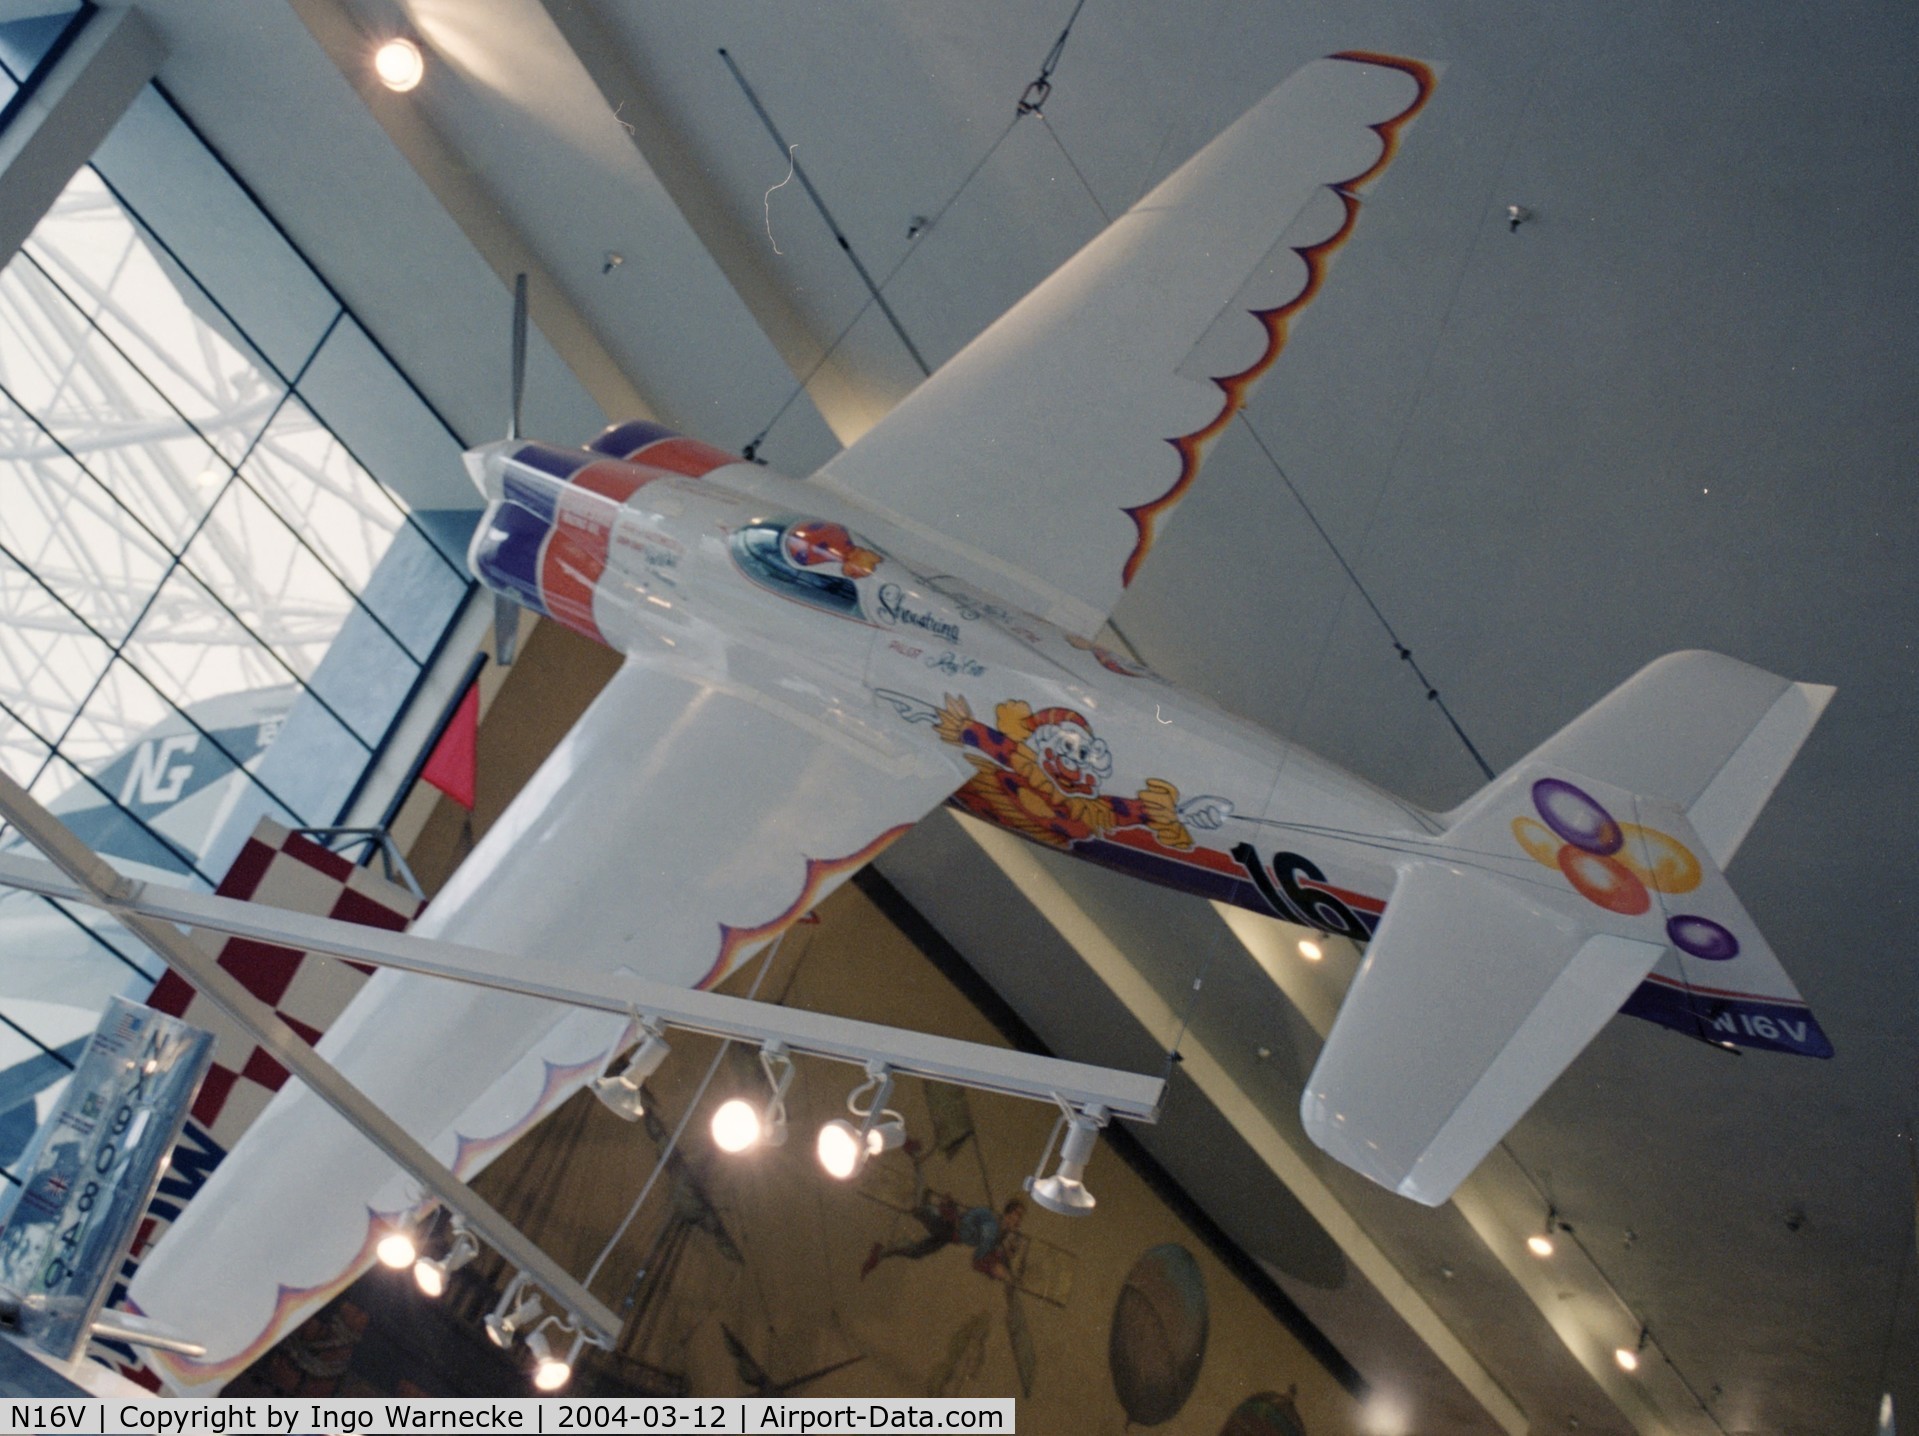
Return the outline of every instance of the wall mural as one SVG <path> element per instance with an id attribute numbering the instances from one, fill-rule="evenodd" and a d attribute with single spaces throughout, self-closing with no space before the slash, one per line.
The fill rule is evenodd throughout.
<path id="1" fill-rule="evenodd" d="M 1358 1404 L 1121 1158 L 1102 1147 L 1087 1174 L 1100 1208 L 1087 1220 L 1064 1219 L 1028 1203 L 1021 1190 L 1053 1119 L 1044 1106 L 905 1079 L 892 1097 L 912 1134 L 906 1148 L 872 1160 L 851 1184 L 827 1181 L 814 1164 L 811 1134 L 842 1107 L 858 1075 L 851 1067 L 804 1061 L 789 1097 L 791 1137 L 783 1147 L 731 1159 L 715 1152 L 705 1124 L 720 1100 L 763 1084 L 754 1053 L 679 1033 L 672 1058 L 648 1084 L 646 1117 L 629 1126 L 582 1093 L 482 1176 L 479 1189 L 576 1274 L 589 1271 L 684 1122 L 684 1132 L 592 1286 L 626 1321 L 618 1350 L 584 1364 L 573 1395 L 1016 1395 L 1024 1428 L 1108 1436 L 1140 1429 L 1194 1436 L 1332 1436 L 1358 1430 Z M 378 1392 L 393 1381 L 436 1393 L 525 1381 L 477 1333 L 505 1277 L 492 1257 L 455 1273 L 446 1299 L 429 1305 L 403 1279 L 376 1269 L 231 1389 Z M 999 1043 L 989 1023 L 855 888 L 828 901 L 818 926 L 797 929 L 762 976 L 761 999 Z M 728 988 L 745 993 L 760 966 L 753 963 Z"/>

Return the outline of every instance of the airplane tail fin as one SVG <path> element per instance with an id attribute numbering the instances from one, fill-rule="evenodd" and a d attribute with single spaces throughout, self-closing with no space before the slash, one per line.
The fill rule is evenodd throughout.
<path id="1" fill-rule="evenodd" d="M 1451 814 L 1436 846 L 1404 860 L 1389 904 L 1301 1100 L 1306 1129 L 1320 1147 L 1380 1183 L 1428 1205 L 1440 1205 L 1621 1007 L 1719 1043 L 1830 1057 L 1832 1049 L 1722 873 L 1834 690 L 1786 680 L 1720 655 L 1692 651 L 1655 661 Z"/>

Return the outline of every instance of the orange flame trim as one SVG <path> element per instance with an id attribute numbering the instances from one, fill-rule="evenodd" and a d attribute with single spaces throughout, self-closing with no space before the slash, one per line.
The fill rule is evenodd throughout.
<path id="1" fill-rule="evenodd" d="M 540 1093 L 529 1110 L 507 1128 L 491 1136 L 471 1137 L 456 1132 L 456 1151 L 448 1168 L 463 1179 L 478 1159 L 515 1141 L 547 1114 L 555 1103 L 554 1096 L 584 1074 L 596 1071 L 605 1064 L 608 1054 L 602 1053 L 588 1061 L 568 1066 L 558 1066 L 550 1062 L 545 1063 L 546 1078 Z"/>
<path id="2" fill-rule="evenodd" d="M 1276 360 L 1287 344 L 1289 320 L 1317 297 L 1332 257 L 1355 230 L 1360 204 L 1356 191 L 1378 177 L 1396 156 L 1400 132 L 1425 106 L 1436 82 L 1432 69 L 1420 61 L 1354 50 L 1328 57 L 1397 69 L 1413 78 L 1418 91 L 1406 110 L 1369 127 L 1382 138 L 1381 154 L 1367 170 L 1345 181 L 1327 185 L 1345 205 L 1346 217 L 1338 231 L 1325 241 L 1294 249 L 1307 266 L 1308 276 L 1303 288 L 1293 299 L 1273 309 L 1248 311 L 1267 331 L 1267 345 L 1257 360 L 1239 373 L 1212 379 L 1224 394 L 1224 403 L 1214 419 L 1197 431 L 1168 441 L 1180 456 L 1180 470 L 1173 484 L 1163 495 L 1138 506 L 1122 509 L 1133 521 L 1139 536 L 1123 568 L 1122 586 L 1130 586 L 1155 541 L 1159 521 L 1182 500 L 1196 478 L 1206 450 L 1242 408 L 1248 393 Z"/>
<path id="3" fill-rule="evenodd" d="M 749 946 L 778 936 L 795 923 L 814 906 L 824 886 L 865 865 L 912 828 L 914 823 L 905 823 L 887 830 L 854 853 L 835 859 L 806 859 L 805 877 L 799 894 L 783 912 L 767 922 L 751 927 L 736 927 L 723 923 L 719 924 L 721 941 L 717 960 L 695 986 L 703 990 L 722 979 Z"/>

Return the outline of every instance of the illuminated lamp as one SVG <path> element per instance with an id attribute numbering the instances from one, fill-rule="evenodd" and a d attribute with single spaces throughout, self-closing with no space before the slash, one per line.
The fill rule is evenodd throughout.
<path id="1" fill-rule="evenodd" d="M 550 1317 L 528 1336 L 527 1345 L 534 1362 L 532 1382 L 537 1390 L 548 1393 L 559 1391 L 571 1381 L 577 1361 L 587 1341 L 585 1333 L 562 1324 L 558 1317 Z M 573 1339 L 564 1356 L 560 1355 L 547 1332 L 549 1328 L 564 1335 L 571 1330 Z"/>
<path id="2" fill-rule="evenodd" d="M 540 1319 L 544 1309 L 540 1294 L 527 1290 L 528 1279 L 522 1272 L 508 1285 L 495 1309 L 484 1318 L 483 1325 L 489 1342 L 502 1349 L 510 1348 L 519 1332 Z"/>
<path id="3" fill-rule="evenodd" d="M 829 1177 L 847 1181 L 857 1174 L 868 1159 L 905 1144 L 904 1118 L 899 1113 L 885 1108 L 894 1083 L 890 1071 L 881 1064 L 868 1064 L 866 1080 L 847 1097 L 847 1110 L 860 1120 L 858 1125 L 842 1117 L 823 1124 L 816 1142 L 816 1158 Z"/>
<path id="4" fill-rule="evenodd" d="M 450 1275 L 472 1261 L 478 1255 L 479 1243 L 462 1225 L 456 1223 L 451 1244 L 445 1256 L 438 1258 L 421 1257 L 413 1264 L 413 1273 L 416 1284 L 427 1297 L 436 1299 L 443 1295 Z"/>
<path id="5" fill-rule="evenodd" d="M 729 1099 L 717 1109 L 711 1123 L 712 1140 L 724 1153 L 739 1154 L 759 1145 L 777 1146 L 783 1144 L 787 1134 L 786 1093 L 794 1074 L 793 1064 L 783 1043 L 771 1042 L 761 1048 L 760 1062 L 771 1089 L 771 1096 L 762 1108 L 740 1098 Z"/>
<path id="6" fill-rule="evenodd" d="M 419 1255 L 420 1238 L 436 1209 L 431 1203 L 395 1222 L 377 1243 L 375 1253 L 377 1260 L 389 1269 L 404 1270 L 413 1266 Z"/>
<path id="7" fill-rule="evenodd" d="M 403 93 L 413 90 L 424 76 L 424 59 L 420 48 L 410 39 L 396 37 L 383 42 L 375 52 L 373 59 L 374 70 L 381 83 L 392 91 Z"/>

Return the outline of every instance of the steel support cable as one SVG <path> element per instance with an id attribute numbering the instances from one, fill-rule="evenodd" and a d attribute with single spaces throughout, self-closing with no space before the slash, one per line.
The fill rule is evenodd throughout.
<path id="1" fill-rule="evenodd" d="M 744 458 L 757 461 L 758 447 L 866 314 L 877 303 L 924 375 L 933 372 L 882 295 L 918 247 L 911 247 L 876 284 L 794 156 L 793 151 L 726 49 L 718 52 L 770 135 L 788 157 L 791 176 L 798 179 L 869 291 L 868 299 L 831 343 L 768 422 L 742 450 Z M 1016 107 L 1015 114 L 945 202 L 916 232 L 921 235 L 932 231 L 996 153 L 1020 117 L 1033 113 L 1046 122 L 1040 107 L 1051 92 L 1050 80 L 1086 0 L 1077 0 L 1066 24 L 1045 56 L 1038 76 L 1029 86 Z M 1094 204 L 1104 216 L 1106 212 L 1094 195 Z"/>
<path id="2" fill-rule="evenodd" d="M 704 1097 L 734 1039 L 723 1039 L 699 1085 L 627 1214 L 606 1242 L 581 1282 L 589 1290 L 603 1266 L 631 1226 L 661 1175 L 667 1168 L 693 1115 Z M 783 945 L 785 933 L 768 947 L 747 994 L 748 1001 L 756 998 L 773 960 Z"/>
<path id="3" fill-rule="evenodd" d="M 916 244 L 911 246 L 879 281 L 878 285 L 799 381 L 775 413 L 742 451 L 747 460 L 757 460 L 758 448 L 844 342 L 918 250 Z M 920 229 L 921 236 L 931 231 L 965 192 L 980 172 L 998 151 L 1019 120 L 1016 113 L 970 170 L 953 193 Z"/>
<path id="4" fill-rule="evenodd" d="M 1242 408 L 1237 416 L 1353 586 L 1371 611 L 1402 661 L 1407 664 L 1422 686 L 1428 701 L 1434 703 L 1488 781 L 1497 775 L 1467 734 L 1435 686 L 1427 676 L 1354 569 Z"/>

